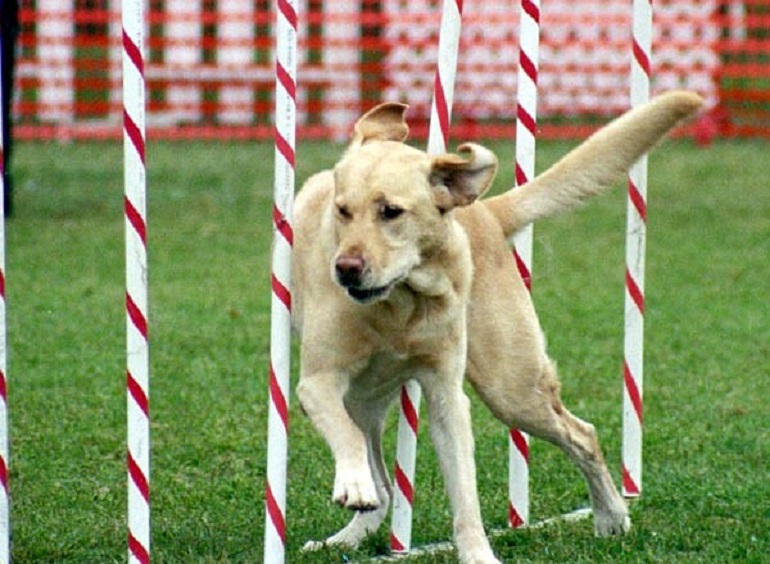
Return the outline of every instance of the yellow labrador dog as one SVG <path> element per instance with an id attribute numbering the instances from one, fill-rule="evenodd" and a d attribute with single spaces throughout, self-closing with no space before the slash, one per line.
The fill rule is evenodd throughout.
<path id="1" fill-rule="evenodd" d="M 356 124 L 350 146 L 334 169 L 311 177 L 296 198 L 293 279 L 295 301 L 294 322 L 301 335 L 301 374 L 297 392 L 301 406 L 328 443 L 335 461 L 334 501 L 356 512 L 348 525 L 325 541 L 306 545 L 317 549 L 325 544 L 355 546 L 384 521 L 393 493 L 382 455 L 381 434 L 386 413 L 406 380 L 417 379 L 423 391 L 430 420 L 430 430 L 451 503 L 455 541 L 461 562 L 497 562 L 484 532 L 477 495 L 474 450 L 468 399 L 462 390 L 465 375 L 482 400 L 506 426 L 518 428 L 557 445 L 578 465 L 588 483 L 597 535 L 622 534 L 631 527 L 627 507 L 613 483 L 602 456 L 593 426 L 575 417 L 562 405 L 554 363 L 549 359 L 532 301 L 514 264 L 507 240 L 518 230 L 537 220 L 569 209 L 620 182 L 632 164 L 659 141 L 673 126 L 698 111 L 703 100 L 691 92 L 670 92 L 632 110 L 599 131 L 547 171 L 523 187 L 479 201 L 494 179 L 498 160 L 487 148 L 470 143 L 459 146 L 459 153 L 433 156 L 403 143 L 408 134 L 404 105 L 388 102 L 369 111 Z"/>

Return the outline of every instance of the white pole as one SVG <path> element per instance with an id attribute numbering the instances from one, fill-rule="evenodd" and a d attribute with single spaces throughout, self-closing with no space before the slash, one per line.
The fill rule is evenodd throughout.
<path id="1" fill-rule="evenodd" d="M 416 457 L 416 437 L 419 406 L 421 399 L 421 392 L 418 383 L 411 381 L 404 386 L 401 399 L 402 407 L 399 420 L 397 459 L 394 473 L 396 478 L 390 542 L 392 552 L 409 552 L 411 545 L 412 519 L 412 497 L 414 484 Z M 432 105 L 428 145 L 428 154 L 439 154 L 446 151 L 449 133 L 449 127 L 454 90 L 461 26 L 462 0 L 444 0 L 439 39 L 438 61 L 434 84 L 434 96 Z"/>
<path id="2" fill-rule="evenodd" d="M 286 482 L 288 439 L 288 412 L 290 385 L 290 324 L 291 304 L 290 285 L 292 242 L 292 207 L 295 183 L 296 92 L 297 36 L 297 12 L 294 0 L 277 0 L 276 23 L 275 152 L 274 206 L 273 211 L 274 225 L 272 271 L 272 293 L 269 391 L 270 395 L 268 430 L 265 541 L 263 562 L 280 564 L 285 561 L 286 539 Z"/>
<path id="3" fill-rule="evenodd" d="M 520 44 L 518 78 L 516 142 L 515 172 L 516 186 L 521 186 L 534 178 L 535 168 L 537 105 L 538 91 L 537 86 L 539 55 L 540 29 L 540 0 L 522 0 L 520 22 Z M 509 429 L 509 494 L 508 517 L 509 525 L 514 528 L 527 525 L 529 521 L 529 438 L 527 434 L 517 429 Z M 528 290 L 531 290 L 533 227 L 530 225 L 513 236 L 514 256 L 517 266 Z"/>
<path id="4" fill-rule="evenodd" d="M 647 157 L 645 156 L 632 166 L 629 177 L 627 215 L 624 353 L 622 477 L 623 494 L 627 497 L 638 497 L 642 488 L 642 417 L 644 320 L 644 290 L 646 229 Z M 652 0 L 633 0 L 633 42 L 631 70 L 631 106 L 637 106 L 649 100 L 650 89 L 652 30 Z"/>
<path id="5" fill-rule="evenodd" d="M 5 276 L 5 216 L 4 212 L 5 202 L 5 140 L 0 133 L 0 563 L 10 563 L 10 496 L 8 479 L 9 469 L 9 426 L 7 404 L 7 334 L 6 311 Z M 3 131 L 4 117 L 0 111 L 0 132 Z M 0 101 L 4 94 L 0 84 Z M 0 58 L 0 76 L 2 73 L 2 58 Z"/>
<path id="6" fill-rule="evenodd" d="M 127 467 L 128 471 L 128 561 L 147 564 L 150 559 L 150 502 L 149 498 L 150 458 L 149 383 L 148 302 L 145 143 L 145 100 L 143 27 L 145 17 L 143 0 L 123 0 L 122 13 L 124 55 L 123 60 L 125 221 L 126 257 L 127 383 L 127 415 L 128 437 Z"/>

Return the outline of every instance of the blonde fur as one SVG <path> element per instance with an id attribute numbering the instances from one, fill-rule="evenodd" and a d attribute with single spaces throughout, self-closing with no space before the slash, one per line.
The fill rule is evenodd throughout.
<path id="1" fill-rule="evenodd" d="M 478 201 L 494 179 L 498 161 L 490 151 L 476 144 L 461 145 L 459 154 L 432 156 L 402 143 L 408 133 L 402 104 L 383 104 L 364 115 L 355 127 L 352 143 L 334 169 L 310 177 L 295 202 L 295 248 L 293 261 L 294 323 L 302 337 L 300 377 L 297 393 L 303 408 L 332 451 L 336 470 L 332 500 L 356 512 L 348 525 L 322 542 L 308 543 L 307 549 L 318 549 L 327 544 L 356 546 L 382 523 L 392 498 L 392 487 L 382 455 L 381 436 L 385 416 L 403 383 L 415 378 L 424 390 L 432 437 L 452 507 L 454 536 L 461 562 L 497 563 L 483 529 L 477 493 L 469 403 L 462 386 L 465 376 L 497 419 L 560 446 L 583 473 L 592 500 L 596 535 L 623 534 L 630 526 L 628 510 L 607 471 L 593 426 L 572 415 L 561 402 L 555 365 L 548 356 L 535 310 L 510 254 L 507 237 L 530 222 L 570 209 L 621 181 L 629 166 L 683 119 L 697 111 L 702 101 L 692 93 L 674 92 L 659 97 L 608 125 L 531 183 L 500 196 Z"/>
<path id="2" fill-rule="evenodd" d="M 673 91 L 654 98 L 650 103 L 637 107 L 598 131 L 554 166 L 521 188 L 484 201 L 484 205 L 491 211 L 507 236 L 540 219 L 572 209 L 586 200 L 617 185 L 627 173 L 630 166 L 657 144 L 673 124 L 687 117 L 700 108 L 703 100 L 695 93 L 683 91 Z"/>

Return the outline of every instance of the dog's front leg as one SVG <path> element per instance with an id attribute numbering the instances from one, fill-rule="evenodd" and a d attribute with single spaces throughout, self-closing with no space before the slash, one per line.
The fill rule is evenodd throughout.
<path id="1" fill-rule="evenodd" d="M 369 510 L 377 508 L 380 503 L 368 461 L 367 448 L 365 434 L 351 418 L 344 405 L 344 397 L 349 387 L 349 376 L 345 373 L 323 372 L 321 373 L 303 374 L 297 389 L 299 401 L 315 427 L 322 435 L 331 449 L 335 462 L 335 479 L 333 493 L 333 500 L 346 508 L 357 510 Z"/>
<path id="2" fill-rule="evenodd" d="M 497 563 L 483 529 L 477 491 L 474 450 L 469 401 L 462 389 L 462 371 L 455 368 L 444 373 L 427 374 L 420 381 L 425 394 L 430 421 L 430 430 L 452 508 L 454 535 L 460 561 L 466 563 Z"/>
<path id="3" fill-rule="evenodd" d="M 364 511 L 355 511 L 353 517 L 347 525 L 336 533 L 322 541 L 309 541 L 303 546 L 303 551 L 313 551 L 321 549 L 327 546 L 343 546 L 355 548 L 369 535 L 378 529 L 386 517 L 388 512 L 392 495 L 392 487 L 383 460 L 381 442 L 382 422 L 385 414 L 383 410 L 382 417 L 376 424 L 366 426 L 369 461 L 378 491 L 380 501 L 380 505 L 377 509 Z"/>

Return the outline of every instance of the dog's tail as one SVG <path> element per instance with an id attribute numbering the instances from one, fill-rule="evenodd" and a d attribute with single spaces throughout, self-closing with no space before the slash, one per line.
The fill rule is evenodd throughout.
<path id="1" fill-rule="evenodd" d="M 681 121 L 691 116 L 701 107 L 703 100 L 695 93 L 683 91 L 673 91 L 658 96 L 647 103 L 631 110 L 598 131 L 541 175 L 522 186 L 483 201 L 496 218 L 507 237 L 534 221 L 574 208 L 588 198 L 605 191 L 617 184 L 623 179 L 631 165 L 647 152 Z"/>

